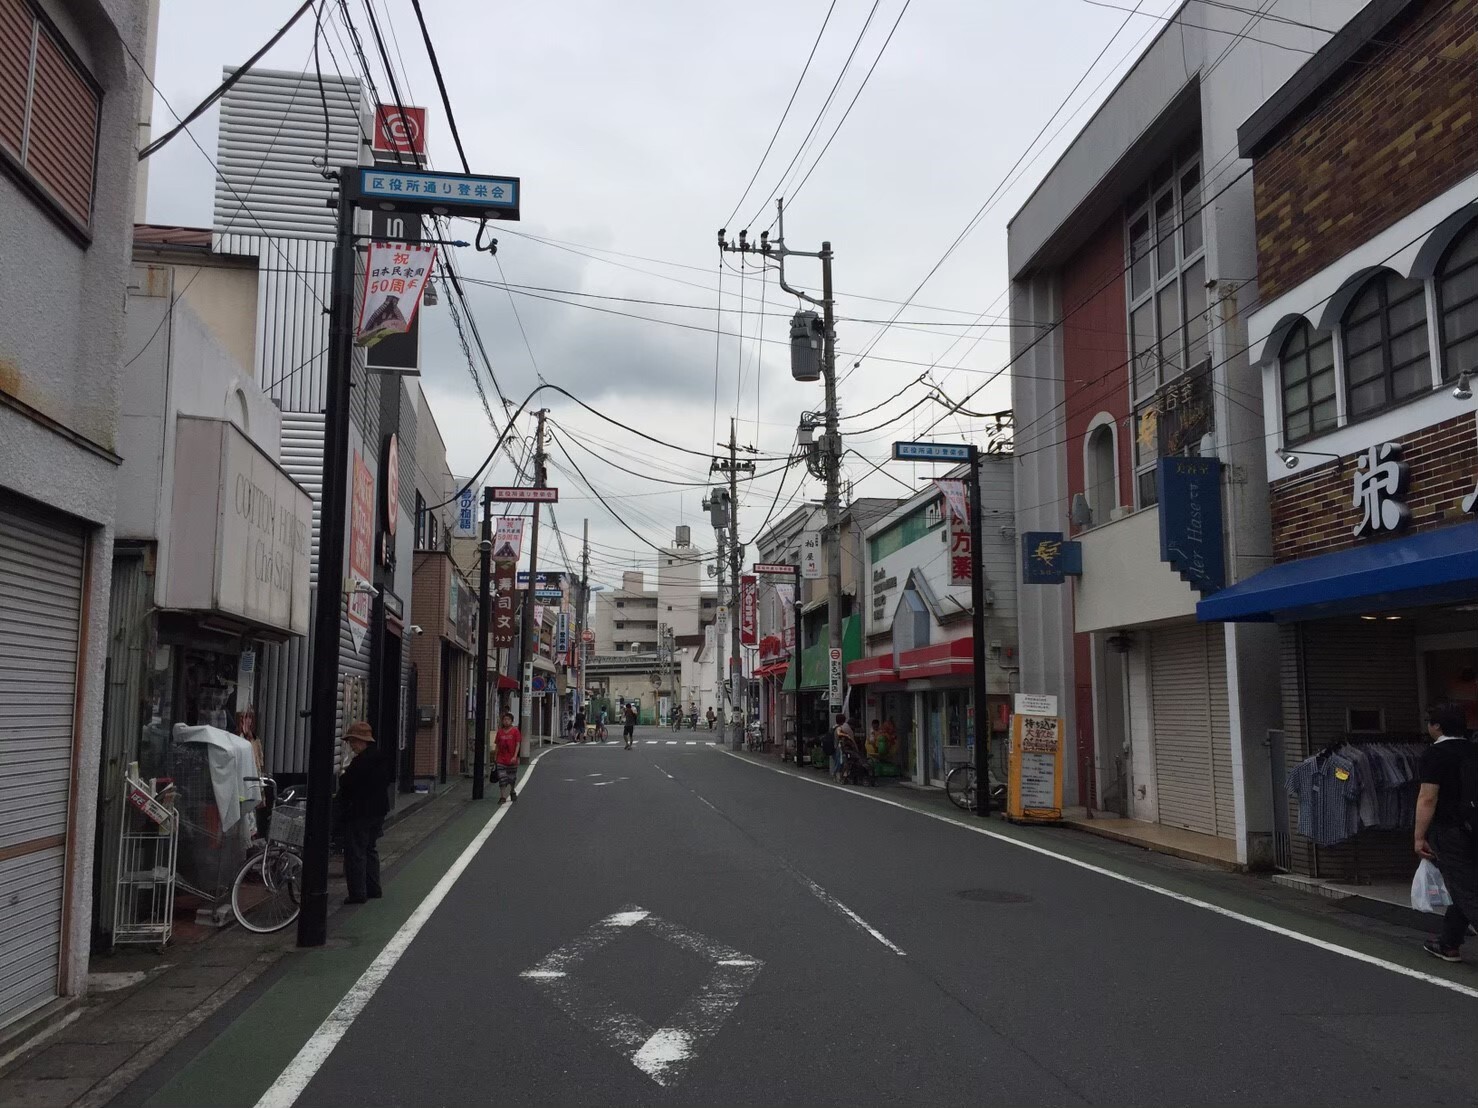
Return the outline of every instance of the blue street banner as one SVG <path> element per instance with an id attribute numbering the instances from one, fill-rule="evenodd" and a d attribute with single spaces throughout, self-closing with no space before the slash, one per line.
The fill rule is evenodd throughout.
<path id="1" fill-rule="evenodd" d="M 441 215 L 456 214 L 492 219 L 518 220 L 521 195 L 520 178 L 460 174 L 376 167 L 362 167 L 357 171 L 360 197 L 367 207 L 388 205 L 391 210 Z"/>
<path id="2" fill-rule="evenodd" d="M 1222 463 L 1214 458 L 1172 457 L 1159 459 L 1156 475 L 1159 503 L 1160 557 L 1197 591 L 1204 595 L 1226 587 L 1221 482 Z"/>
<path id="3" fill-rule="evenodd" d="M 969 461 L 970 447 L 966 444 L 939 443 L 922 441 L 907 442 L 895 441 L 893 445 L 893 459 L 898 460 L 923 461 Z"/>

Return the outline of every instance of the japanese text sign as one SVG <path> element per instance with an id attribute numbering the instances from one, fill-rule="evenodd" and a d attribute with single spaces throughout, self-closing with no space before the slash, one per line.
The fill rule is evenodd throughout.
<path id="1" fill-rule="evenodd" d="M 843 673 L 842 650 L 838 648 L 831 648 L 828 655 L 829 667 L 829 703 L 830 711 L 834 714 L 842 712 L 843 703 Z"/>
<path id="2" fill-rule="evenodd" d="M 965 490 L 965 482 L 957 479 L 938 479 L 935 483 L 940 489 L 944 497 L 948 519 L 948 542 L 951 585 L 969 585 L 972 579 L 973 563 L 972 537 L 968 519 L 968 505 Z"/>
<path id="3" fill-rule="evenodd" d="M 822 537 L 820 532 L 807 532 L 802 535 L 801 542 L 801 578 L 809 580 L 820 579 L 823 575 L 821 552 Z"/>
<path id="4" fill-rule="evenodd" d="M 742 645 L 754 646 L 757 642 L 758 605 L 758 586 L 757 577 L 750 575 L 742 575 L 740 579 L 740 631 Z"/>
<path id="5" fill-rule="evenodd" d="M 534 487 L 493 487 L 491 491 L 491 499 L 495 502 L 558 502 L 558 488 Z"/>
<path id="6" fill-rule="evenodd" d="M 1411 514 L 1404 500 L 1409 484 L 1409 468 L 1403 457 L 1401 444 L 1388 442 L 1368 449 L 1357 457 L 1353 485 L 1352 505 L 1361 512 L 1361 518 L 1352 531 L 1355 538 L 1403 531 L 1410 524 Z"/>
<path id="7" fill-rule="evenodd" d="M 520 557 L 524 531 L 524 516 L 504 516 L 497 519 L 494 538 L 493 555 L 495 559 L 509 559 L 516 560 Z"/>
<path id="8" fill-rule="evenodd" d="M 410 329 L 436 256 L 437 246 L 389 242 L 371 242 L 368 248 L 364 291 L 356 333 L 356 344 L 369 347 L 387 335 L 404 333 Z"/>
<path id="9" fill-rule="evenodd" d="M 457 522 L 453 533 L 458 537 L 475 537 L 476 529 L 476 490 L 469 486 L 459 491 L 457 499 Z"/>
<path id="10" fill-rule="evenodd" d="M 467 175 L 375 167 L 359 169 L 359 196 L 372 204 L 384 201 L 399 211 L 480 216 L 485 218 L 519 220 L 520 183 L 518 178 Z"/>
<path id="11" fill-rule="evenodd" d="M 1197 591 L 1204 595 L 1225 588 L 1224 544 L 1221 481 L 1222 464 L 1214 458 L 1174 457 L 1160 459 L 1157 470 L 1161 558 Z"/>
<path id="12" fill-rule="evenodd" d="M 517 636 L 517 595 L 515 584 L 517 562 L 511 559 L 497 559 L 494 564 L 494 582 L 496 594 L 493 604 L 492 629 L 492 643 L 497 648 L 512 648 Z"/>
<path id="13" fill-rule="evenodd" d="M 1065 578 L 1062 556 L 1065 536 L 1060 532 L 1024 532 L 1022 538 L 1023 580 L 1024 584 L 1062 584 Z"/>
<path id="14" fill-rule="evenodd" d="M 893 459 L 898 460 L 925 461 L 967 461 L 970 457 L 970 447 L 966 444 L 957 444 L 926 442 L 900 442 L 893 443 Z"/>

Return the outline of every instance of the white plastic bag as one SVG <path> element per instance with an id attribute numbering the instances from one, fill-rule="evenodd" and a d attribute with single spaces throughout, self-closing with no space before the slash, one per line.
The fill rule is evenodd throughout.
<path id="1" fill-rule="evenodd" d="M 1422 859 L 1412 881 L 1411 892 L 1411 906 L 1418 911 L 1443 914 L 1452 902 L 1441 873 L 1429 859 Z"/>

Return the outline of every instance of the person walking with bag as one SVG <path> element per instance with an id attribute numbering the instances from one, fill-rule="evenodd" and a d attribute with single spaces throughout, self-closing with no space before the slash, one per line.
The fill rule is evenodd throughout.
<path id="1" fill-rule="evenodd" d="M 1472 795 L 1478 783 L 1478 747 L 1463 737 L 1465 722 L 1461 708 L 1454 704 L 1438 704 L 1427 712 L 1427 729 L 1433 744 L 1422 753 L 1419 773 L 1420 785 L 1414 831 L 1415 852 L 1423 859 L 1434 863 L 1442 876 L 1450 899 L 1440 936 L 1423 944 L 1428 953 L 1447 962 L 1461 962 L 1461 948 L 1471 922 L 1478 922 L 1478 843 L 1473 835 L 1478 795 Z"/>
<path id="2" fill-rule="evenodd" d="M 346 904 L 357 904 L 382 896 L 380 865 L 377 842 L 383 831 L 383 820 L 389 809 L 388 781 L 383 762 L 376 749 L 372 730 L 367 722 L 357 720 L 346 729 L 343 740 L 352 752 L 352 757 L 340 777 L 337 798 L 344 842 L 344 871 L 347 887 Z"/>
<path id="3" fill-rule="evenodd" d="M 517 801 L 516 782 L 522 739 L 520 730 L 514 725 L 512 713 L 504 712 L 500 717 L 500 725 L 494 737 L 494 766 L 493 777 L 499 787 L 499 805 L 506 800 Z"/>

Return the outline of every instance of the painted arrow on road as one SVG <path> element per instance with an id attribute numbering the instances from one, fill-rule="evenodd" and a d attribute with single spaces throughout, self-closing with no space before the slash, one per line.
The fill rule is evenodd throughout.
<path id="1" fill-rule="evenodd" d="M 567 1016 L 581 1023 L 658 1084 L 668 1088 L 679 1082 L 703 1045 L 716 1034 L 763 969 L 763 961 L 660 918 L 634 904 L 600 920 L 569 943 L 551 952 L 520 976 L 542 990 Z M 684 1003 L 662 1028 L 654 1028 L 579 981 L 577 971 L 589 957 L 639 926 L 711 963 L 711 972 L 698 991 Z"/>

